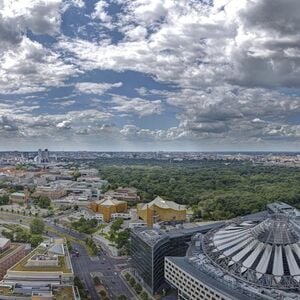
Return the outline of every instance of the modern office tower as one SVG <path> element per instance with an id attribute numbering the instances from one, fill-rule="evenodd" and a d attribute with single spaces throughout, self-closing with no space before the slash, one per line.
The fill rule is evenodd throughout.
<path id="1" fill-rule="evenodd" d="M 136 276 L 152 295 L 154 294 L 162 288 L 165 282 L 164 277 L 164 258 L 167 256 L 184 256 L 188 248 L 188 243 L 196 232 L 206 232 L 215 226 L 219 226 L 218 223 L 206 226 L 198 226 L 190 228 L 178 228 L 168 231 L 164 231 L 160 229 L 133 228 L 131 234 L 131 249 L 132 265 Z"/>
<path id="2" fill-rule="evenodd" d="M 296 219 L 283 214 L 275 214 L 261 221 L 233 221 L 218 229 L 212 230 L 204 235 L 199 234 L 194 236 L 190 248 L 185 257 L 166 257 L 165 262 L 165 279 L 178 290 L 178 297 L 183 300 L 194 299 L 209 299 L 213 300 L 220 299 L 244 300 L 257 299 L 299 299 L 300 277 L 300 246 L 299 225 Z"/>
<path id="3" fill-rule="evenodd" d="M 141 203 L 137 205 L 137 210 L 138 216 L 146 222 L 148 227 L 151 228 L 155 223 L 162 222 L 184 222 L 186 219 L 186 208 L 184 205 L 180 205 L 172 201 L 166 201 L 160 197 L 156 197 L 153 201 L 145 204 Z"/>

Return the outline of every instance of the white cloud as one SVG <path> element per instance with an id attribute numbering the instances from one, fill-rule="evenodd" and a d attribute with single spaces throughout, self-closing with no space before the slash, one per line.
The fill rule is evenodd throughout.
<path id="1" fill-rule="evenodd" d="M 106 9 L 109 5 L 108 2 L 101 0 L 95 4 L 95 9 L 93 13 L 92 14 L 92 18 L 95 19 L 99 19 L 103 25 L 109 28 L 113 28 L 113 25 L 111 24 L 112 18 L 106 11 Z"/>
<path id="2" fill-rule="evenodd" d="M 78 71 L 73 65 L 65 63 L 57 53 L 45 48 L 40 44 L 24 37 L 19 45 L 8 50 L 0 56 L 0 83 L 1 93 L 25 93 L 45 91 L 48 87 L 62 85 L 65 79 L 77 73 Z"/>
<path id="3" fill-rule="evenodd" d="M 62 35 L 60 31 L 64 12 L 72 4 L 79 9 L 85 7 L 82 0 L 70 0 L 63 2 L 58 0 L 16 1 L 3 0 L 0 4 L 0 87 L 3 94 L 22 94 L 47 91 L 52 87 L 63 86 L 69 77 L 94 70 L 111 70 L 119 72 L 130 70 L 148 74 L 155 80 L 172 85 L 171 91 L 134 86 L 141 98 L 112 94 L 112 101 L 106 103 L 108 112 L 83 111 L 84 118 L 78 112 L 52 115 L 36 116 L 30 111 L 19 111 L 15 117 L 9 112 L 11 108 L 1 107 L 8 115 L 3 114 L 1 130 L 23 136 L 39 137 L 45 127 L 62 138 L 75 135 L 90 136 L 105 135 L 132 141 L 149 141 L 178 140 L 236 145 L 248 143 L 278 142 L 284 139 L 299 141 L 299 126 L 292 121 L 294 116 L 299 113 L 300 64 L 299 5 L 298 0 L 228 0 L 200 1 L 184 0 L 180 1 L 164 0 L 115 0 L 113 4 L 121 4 L 119 13 L 110 16 L 110 1 L 97 1 L 88 26 L 94 26 L 95 32 L 102 31 L 99 35 L 93 33 L 93 38 Z M 163 130 L 152 130 L 138 127 L 132 123 L 120 128 L 115 125 L 105 123 L 116 113 L 118 117 L 136 115 L 140 117 L 166 113 L 170 106 L 177 114 L 178 126 Z M 94 95 L 101 95 L 114 88 L 122 87 L 122 83 L 103 83 L 85 81 L 74 84 L 76 92 Z M 48 48 L 26 36 L 28 29 L 37 35 L 48 34 L 57 39 L 58 43 Z M 59 106 L 65 108 L 76 103 L 69 98 Z M 75 122 L 74 115 L 80 122 Z M 91 117 L 91 121 L 83 120 Z"/>
<path id="4" fill-rule="evenodd" d="M 111 107 L 112 110 L 121 113 L 126 113 L 135 114 L 141 117 L 156 114 L 161 114 L 163 110 L 162 104 L 161 100 L 157 100 L 151 101 L 139 98 L 130 98 L 118 96 L 114 95 L 116 96 L 113 96 L 112 103 L 116 105 Z"/>
<path id="5" fill-rule="evenodd" d="M 104 83 L 84 82 L 80 82 L 75 84 L 75 89 L 83 93 L 90 94 L 94 94 L 101 95 L 105 93 L 107 91 L 113 88 L 117 88 L 122 86 L 122 82 L 112 83 Z"/>
<path id="6" fill-rule="evenodd" d="M 33 33 L 38 34 L 57 34 L 59 31 L 61 20 L 60 10 L 62 2 L 62 0 L 18 0 L 11 1 L 9 0 L 3 0 L 0 4 L 1 16 L 3 20 L 10 20 L 14 25 L 15 30 L 26 31 L 24 30 L 30 29 Z"/>

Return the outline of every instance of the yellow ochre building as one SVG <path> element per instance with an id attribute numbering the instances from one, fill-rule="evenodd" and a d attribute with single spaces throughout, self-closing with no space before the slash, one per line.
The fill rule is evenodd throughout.
<path id="1" fill-rule="evenodd" d="M 106 197 L 108 198 L 91 203 L 91 209 L 96 213 L 98 213 L 103 215 L 103 220 L 108 223 L 111 219 L 112 214 L 117 213 L 122 213 L 127 211 L 127 202 L 114 199 L 110 197 Z"/>
<path id="2" fill-rule="evenodd" d="M 180 205 L 172 201 L 167 201 L 158 196 L 152 201 L 146 204 L 141 203 L 137 205 L 137 212 L 138 216 L 146 222 L 148 227 L 152 227 L 154 223 L 160 222 L 181 221 L 186 221 L 186 205 Z"/>

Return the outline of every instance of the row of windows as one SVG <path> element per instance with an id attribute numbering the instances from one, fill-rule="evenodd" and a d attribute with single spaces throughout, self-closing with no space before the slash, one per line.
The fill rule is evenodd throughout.
<path id="1" fill-rule="evenodd" d="M 179 294 L 184 294 L 181 296 L 189 296 L 193 299 L 199 299 L 226 300 L 212 290 L 203 285 L 197 280 L 196 280 L 191 276 L 180 269 L 173 264 L 166 260 L 165 269 L 165 275 L 168 280 L 179 288 Z"/>

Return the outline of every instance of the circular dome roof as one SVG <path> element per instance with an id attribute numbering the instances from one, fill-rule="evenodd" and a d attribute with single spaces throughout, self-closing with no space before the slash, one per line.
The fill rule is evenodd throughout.
<path id="1" fill-rule="evenodd" d="M 210 232 L 206 234 L 203 240 L 203 249 L 212 262 L 233 275 L 238 278 L 255 284 L 256 285 L 272 288 L 289 289 L 300 288 L 300 240 L 295 228 L 296 225 L 288 218 L 282 215 L 275 215 L 260 223 L 247 221 L 238 223 L 233 223 L 215 231 Z"/>

